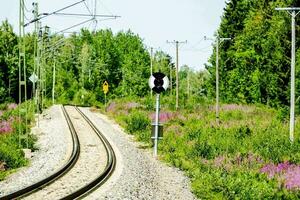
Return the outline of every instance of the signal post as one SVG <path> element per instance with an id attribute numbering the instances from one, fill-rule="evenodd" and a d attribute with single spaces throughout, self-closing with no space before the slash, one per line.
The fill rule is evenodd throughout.
<path id="1" fill-rule="evenodd" d="M 158 72 L 153 74 L 152 74 L 149 79 L 149 83 L 150 89 L 156 93 L 156 111 L 154 127 L 155 127 L 154 135 L 155 136 L 151 138 L 154 140 L 154 156 L 157 157 L 157 153 L 159 134 L 159 130 L 160 126 L 159 121 L 159 117 L 160 99 L 160 93 L 164 91 L 168 88 L 169 84 L 169 80 L 167 76 L 162 73 Z"/>

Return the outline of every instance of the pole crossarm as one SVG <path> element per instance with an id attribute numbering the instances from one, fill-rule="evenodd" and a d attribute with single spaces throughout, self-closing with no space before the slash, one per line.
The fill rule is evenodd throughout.
<path id="1" fill-rule="evenodd" d="M 282 8 L 279 7 L 277 8 L 275 8 L 275 10 L 280 11 L 284 10 L 285 11 L 300 11 L 300 7 L 280 7 Z"/>
<path id="2" fill-rule="evenodd" d="M 122 16 L 114 15 L 101 15 L 97 14 L 95 15 L 91 14 L 75 13 L 54 13 L 54 15 L 68 16 L 72 16 L 87 17 L 96 17 L 94 18 L 100 17 L 104 17 L 115 18 L 119 18 Z M 46 12 L 45 14 L 47 14 Z"/>
<path id="3" fill-rule="evenodd" d="M 291 15 L 293 15 L 293 12 L 295 12 L 294 18 L 295 17 L 300 13 L 300 7 L 286 7 L 278 8 L 280 7 L 276 8 L 275 9 L 275 10 L 280 11 L 286 11 Z"/>

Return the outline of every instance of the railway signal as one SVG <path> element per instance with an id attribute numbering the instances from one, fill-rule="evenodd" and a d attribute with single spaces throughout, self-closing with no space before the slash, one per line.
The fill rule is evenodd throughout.
<path id="1" fill-rule="evenodd" d="M 166 91 L 169 85 L 169 81 L 168 77 L 165 74 L 158 72 L 150 76 L 149 81 L 149 86 L 152 90 L 158 94 L 164 91 Z"/>
<path id="2" fill-rule="evenodd" d="M 159 120 L 159 112 L 160 102 L 159 104 L 160 98 L 160 93 L 166 91 L 169 86 L 169 81 L 168 77 L 164 74 L 159 72 L 152 74 L 149 79 L 149 85 L 150 89 L 154 91 L 156 93 L 156 111 L 154 127 L 155 127 L 155 131 L 153 139 L 154 139 L 154 155 L 156 158 L 157 154 L 157 150 L 159 135 L 159 125 L 160 127 Z"/>

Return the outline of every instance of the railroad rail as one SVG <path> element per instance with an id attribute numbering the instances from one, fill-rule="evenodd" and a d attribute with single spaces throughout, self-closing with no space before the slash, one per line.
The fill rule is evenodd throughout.
<path id="1" fill-rule="evenodd" d="M 60 179 L 66 175 L 76 164 L 80 155 L 80 143 L 78 135 L 76 131 L 68 113 L 66 110 L 65 106 L 62 106 L 62 109 L 72 136 L 73 145 L 72 148 L 72 152 L 70 157 L 66 164 L 62 167 L 56 172 L 50 176 L 34 184 L 22 189 L 2 197 L 0 197 L 0 200 L 13 199 L 17 199 L 29 196 L 41 190 L 47 186 L 49 186 L 54 182 Z M 89 125 L 96 134 L 103 144 L 107 155 L 107 159 L 106 164 L 104 170 L 99 173 L 93 180 L 87 183 L 82 187 L 79 188 L 73 192 L 59 199 L 74 199 L 86 196 L 94 190 L 100 186 L 110 177 L 114 170 L 116 163 L 116 157 L 114 151 L 112 147 L 104 136 L 96 127 L 86 115 L 77 107 L 73 106 L 80 115 Z"/>

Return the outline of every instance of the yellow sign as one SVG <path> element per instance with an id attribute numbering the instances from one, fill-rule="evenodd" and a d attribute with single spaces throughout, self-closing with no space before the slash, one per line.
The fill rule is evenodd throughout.
<path id="1" fill-rule="evenodd" d="M 106 80 L 103 84 L 103 88 L 104 94 L 107 94 L 109 90 L 108 88 L 109 86 Z"/>

